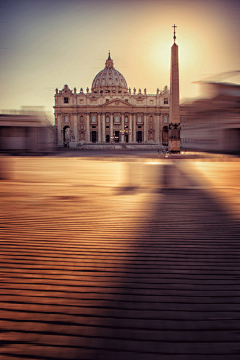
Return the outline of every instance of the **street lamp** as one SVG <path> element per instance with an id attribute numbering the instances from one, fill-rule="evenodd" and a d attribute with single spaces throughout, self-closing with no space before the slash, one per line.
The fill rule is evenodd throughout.
<path id="1" fill-rule="evenodd" d="M 131 129 L 128 128 L 128 125 L 125 125 L 124 128 L 125 129 L 120 131 L 120 132 L 123 136 L 124 135 L 125 147 L 126 149 L 126 142 L 127 134 L 128 136 L 131 132 Z"/>
<path id="2" fill-rule="evenodd" d="M 112 139 L 114 142 L 114 151 L 115 149 L 115 143 L 118 138 L 119 137 L 115 135 L 115 132 L 114 135 L 109 138 Z"/>

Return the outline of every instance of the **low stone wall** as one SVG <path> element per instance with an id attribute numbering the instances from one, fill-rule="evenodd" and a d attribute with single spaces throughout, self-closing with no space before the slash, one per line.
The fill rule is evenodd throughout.
<path id="1" fill-rule="evenodd" d="M 77 149 L 94 149 L 99 150 L 110 149 L 121 150 L 125 149 L 125 145 L 123 144 L 99 144 L 95 143 L 97 144 L 87 144 L 79 145 L 78 144 Z M 127 144 L 126 146 L 126 150 L 152 150 L 165 149 L 166 147 L 159 144 L 144 144 L 140 143 L 138 144 Z"/>

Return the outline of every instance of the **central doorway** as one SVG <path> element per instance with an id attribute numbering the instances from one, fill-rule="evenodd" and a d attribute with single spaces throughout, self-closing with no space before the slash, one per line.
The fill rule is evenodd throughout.
<path id="1" fill-rule="evenodd" d="M 115 142 L 119 143 L 120 139 L 120 132 L 119 131 L 115 131 L 114 134 L 114 138 Z"/>
<path id="2" fill-rule="evenodd" d="M 137 131 L 136 136 L 136 141 L 139 143 L 143 142 L 142 141 L 142 131 Z"/>
<path id="3" fill-rule="evenodd" d="M 92 131 L 91 134 L 91 139 L 90 139 L 92 143 L 96 143 L 97 139 L 97 132 L 96 131 Z"/>

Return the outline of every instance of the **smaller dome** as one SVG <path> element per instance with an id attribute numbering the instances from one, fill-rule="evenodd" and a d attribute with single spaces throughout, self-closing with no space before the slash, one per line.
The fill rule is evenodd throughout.
<path id="1" fill-rule="evenodd" d="M 105 64 L 105 68 L 96 75 L 93 81 L 92 86 L 92 90 L 100 88 L 104 88 L 115 87 L 122 88 L 127 90 L 127 83 L 125 79 L 121 73 L 114 68 L 113 60 L 111 59 L 110 52 L 109 53 L 108 59 L 107 59 Z"/>

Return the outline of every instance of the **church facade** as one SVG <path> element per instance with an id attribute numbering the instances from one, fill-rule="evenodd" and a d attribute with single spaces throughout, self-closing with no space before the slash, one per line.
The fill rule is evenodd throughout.
<path id="1" fill-rule="evenodd" d="M 64 146 L 73 148 L 90 147 L 107 147 L 118 144 L 123 147 L 137 147 L 146 145 L 150 147 L 167 145 L 168 141 L 169 114 L 170 92 L 166 85 L 163 90 L 157 89 L 156 94 L 147 94 L 146 88 L 142 91 L 128 88 L 126 80 L 120 72 L 115 69 L 110 53 L 106 61 L 105 68 L 96 75 L 92 84 L 91 91 L 87 88 L 85 93 L 81 87 L 79 94 L 75 87 L 72 91 L 66 84 L 61 91 L 56 88 L 55 99 L 55 121 L 57 144 L 60 148 Z"/>

